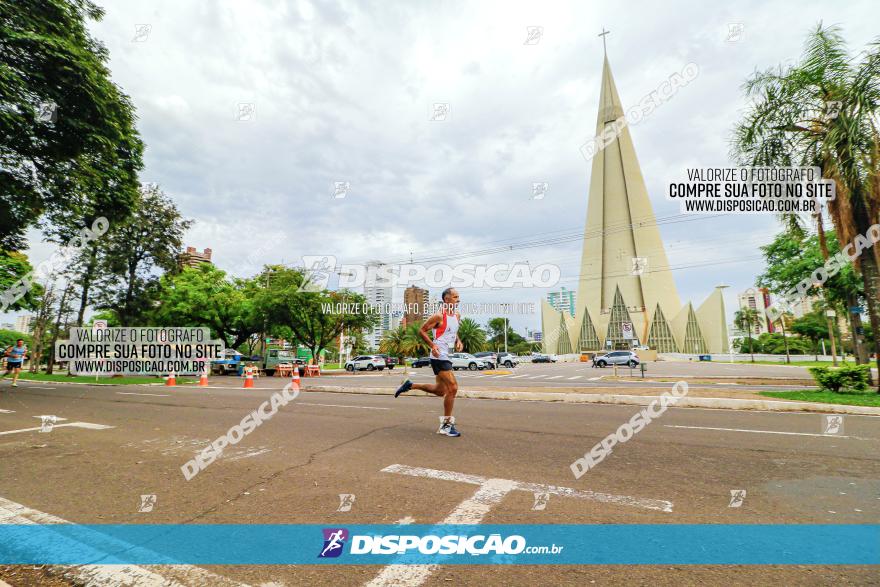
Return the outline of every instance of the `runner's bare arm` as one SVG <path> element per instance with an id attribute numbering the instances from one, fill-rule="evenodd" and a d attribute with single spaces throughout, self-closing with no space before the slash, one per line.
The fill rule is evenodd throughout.
<path id="1" fill-rule="evenodd" d="M 455 349 L 458 353 L 463 351 L 463 344 L 460 338 L 456 334 Z M 455 315 L 459 324 L 461 323 L 461 318 L 460 314 L 456 312 L 456 314 Z"/>
<path id="2" fill-rule="evenodd" d="M 431 355 L 435 357 L 439 357 L 439 350 L 436 346 L 433 340 L 428 333 L 428 331 L 436 327 L 442 320 L 442 316 L 439 314 L 434 314 L 423 323 L 419 331 L 420 336 L 431 346 Z"/>

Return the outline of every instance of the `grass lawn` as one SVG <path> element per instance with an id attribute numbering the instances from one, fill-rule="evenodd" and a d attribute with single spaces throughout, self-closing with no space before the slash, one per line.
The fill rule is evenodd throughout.
<path id="1" fill-rule="evenodd" d="M 20 380 L 58 382 L 66 382 L 85 383 L 96 384 L 96 377 L 87 376 L 72 376 L 62 373 L 53 374 L 22 372 L 20 376 Z M 97 378 L 98 384 L 151 384 L 164 383 L 163 378 L 148 376 L 137 376 L 117 377 L 115 378 L 103 376 Z M 179 384 L 187 384 L 196 383 L 198 380 L 194 378 L 189 378 L 177 377 L 175 381 Z M 11 380 L 11 374 L 6 378 Z"/>
<path id="2" fill-rule="evenodd" d="M 793 357 L 790 363 L 786 363 L 784 359 L 777 361 L 768 361 L 756 360 L 753 364 L 772 365 L 787 365 L 808 367 L 813 366 L 833 366 L 833 362 L 829 361 L 816 361 L 812 359 L 796 359 Z M 752 364 L 748 359 L 743 361 L 735 361 L 736 364 Z M 855 365 L 855 361 L 847 361 L 845 364 Z M 720 363 L 726 363 L 730 364 L 730 361 L 713 361 Z M 839 360 L 838 365 L 844 364 L 843 362 Z"/>
<path id="3" fill-rule="evenodd" d="M 880 394 L 876 393 L 876 390 L 870 390 L 866 392 L 857 392 L 837 393 L 828 391 L 816 390 L 804 390 L 800 391 L 768 391 L 760 392 L 761 395 L 783 400 L 805 401 L 810 402 L 864 406 L 880 407 Z"/>

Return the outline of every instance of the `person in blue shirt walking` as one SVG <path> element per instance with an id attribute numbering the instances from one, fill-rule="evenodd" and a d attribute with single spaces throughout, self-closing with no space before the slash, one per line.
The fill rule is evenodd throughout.
<path id="1" fill-rule="evenodd" d="M 11 346 L 6 350 L 5 355 L 7 358 L 7 370 L 2 376 L 3 379 L 12 371 L 13 377 L 12 387 L 17 386 L 17 380 L 20 374 L 23 361 L 27 352 L 27 347 L 24 343 L 23 339 L 18 339 L 15 346 Z"/>

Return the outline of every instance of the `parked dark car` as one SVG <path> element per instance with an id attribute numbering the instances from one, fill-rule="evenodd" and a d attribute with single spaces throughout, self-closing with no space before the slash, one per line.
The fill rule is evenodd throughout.
<path id="1" fill-rule="evenodd" d="M 398 359 L 394 357 L 391 357 L 385 354 L 378 354 L 374 356 L 384 358 L 387 369 L 393 369 L 398 363 Z"/>
<path id="2" fill-rule="evenodd" d="M 422 357 L 417 359 L 412 362 L 412 367 L 418 368 L 422 367 L 426 367 L 430 365 L 430 357 Z"/>

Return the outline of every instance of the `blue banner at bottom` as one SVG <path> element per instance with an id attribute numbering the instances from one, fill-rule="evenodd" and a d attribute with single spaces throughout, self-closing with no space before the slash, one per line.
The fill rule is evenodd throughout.
<path id="1" fill-rule="evenodd" d="M 628 564 L 651 565 L 880 565 L 880 525 L 386 525 L 95 525 L 55 524 L 51 525 L 0 525 L 0 564 L 194 564 L 198 565 L 425 564 L 490 564 L 589 565 Z"/>

